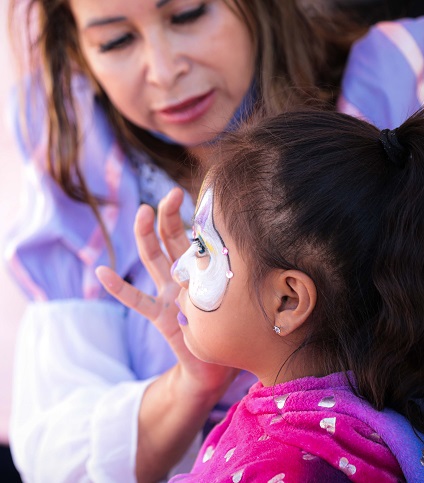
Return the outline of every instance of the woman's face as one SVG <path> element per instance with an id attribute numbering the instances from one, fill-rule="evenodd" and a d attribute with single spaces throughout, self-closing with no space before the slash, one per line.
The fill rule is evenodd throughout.
<path id="1" fill-rule="evenodd" d="M 253 78 L 255 61 L 254 45 L 246 24 L 221 0 L 70 0 L 71 8 L 77 23 L 81 47 L 93 74 L 112 102 L 124 116 L 135 124 L 147 130 L 159 132 L 186 146 L 195 146 L 213 138 L 225 128 L 248 90 Z"/>

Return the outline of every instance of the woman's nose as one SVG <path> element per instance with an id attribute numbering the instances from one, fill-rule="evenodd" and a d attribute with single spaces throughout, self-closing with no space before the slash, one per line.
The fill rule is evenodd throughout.
<path id="1" fill-rule="evenodd" d="M 163 88 L 171 88 L 180 77 L 188 72 L 190 68 L 189 62 L 181 51 L 177 42 L 173 43 L 169 35 L 163 33 L 154 35 L 146 41 L 145 59 L 146 77 L 147 82 Z"/>

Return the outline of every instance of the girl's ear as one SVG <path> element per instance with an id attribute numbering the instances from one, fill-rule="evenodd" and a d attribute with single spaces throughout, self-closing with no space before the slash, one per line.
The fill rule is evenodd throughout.
<path id="1" fill-rule="evenodd" d="M 273 299 L 270 304 L 272 312 L 271 316 L 274 321 L 274 329 L 276 333 L 282 336 L 288 335 L 303 325 L 315 308 L 317 296 L 315 283 L 308 275 L 301 271 L 297 270 L 286 270 L 277 272 L 271 276 L 272 290 L 268 293 L 272 294 Z"/>

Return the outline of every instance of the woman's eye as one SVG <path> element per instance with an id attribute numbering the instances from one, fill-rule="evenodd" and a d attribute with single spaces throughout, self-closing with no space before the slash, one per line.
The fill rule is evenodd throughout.
<path id="1" fill-rule="evenodd" d="M 113 40 L 106 43 L 100 45 L 100 52 L 103 53 L 113 50 L 122 48 L 131 43 L 134 38 L 133 34 L 129 33 L 126 34 L 121 36 Z"/>
<path id="2" fill-rule="evenodd" d="M 205 14 L 207 10 L 207 6 L 206 3 L 201 3 L 199 6 L 193 9 L 185 11 L 179 14 L 172 16 L 171 20 L 174 25 L 180 25 L 193 22 Z"/>
<path id="3" fill-rule="evenodd" d="M 203 241 L 200 237 L 196 237 L 198 238 L 193 239 L 193 244 L 197 246 L 197 249 L 196 256 L 200 258 L 205 256 L 208 255 L 207 249 Z"/>

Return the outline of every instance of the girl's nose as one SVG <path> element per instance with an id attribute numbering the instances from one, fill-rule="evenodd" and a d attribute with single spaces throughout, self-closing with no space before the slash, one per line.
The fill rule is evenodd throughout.
<path id="1" fill-rule="evenodd" d="M 171 275 L 176 282 L 183 288 L 188 289 L 189 285 L 189 276 L 188 272 L 184 266 L 184 264 L 181 257 L 175 261 L 171 267 Z"/>
<path id="2" fill-rule="evenodd" d="M 184 52 L 180 52 L 179 46 L 173 44 L 172 39 L 164 33 L 159 33 L 146 41 L 145 59 L 146 77 L 147 82 L 163 88 L 171 88 L 180 77 L 188 72 L 190 68 L 189 62 L 184 55 Z"/>

